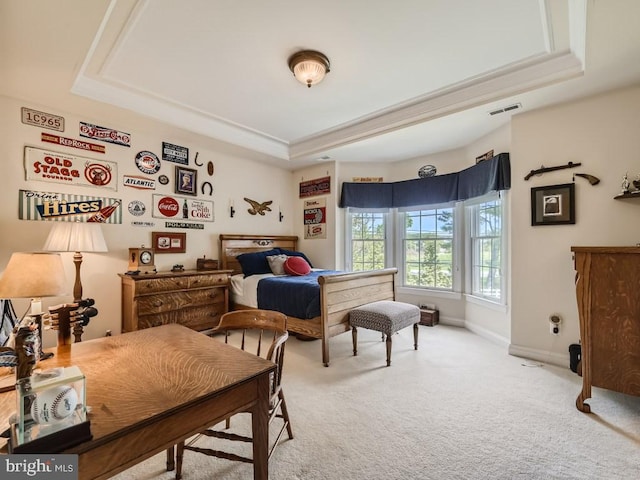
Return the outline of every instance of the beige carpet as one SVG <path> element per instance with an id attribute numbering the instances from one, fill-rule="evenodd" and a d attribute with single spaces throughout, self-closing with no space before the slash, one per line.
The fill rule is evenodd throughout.
<path id="1" fill-rule="evenodd" d="M 385 367 L 385 348 L 378 333 L 359 329 L 359 356 L 352 357 L 350 333 L 331 339 L 331 367 L 321 366 L 319 341 L 302 342 L 292 337 L 287 345 L 284 387 L 296 438 L 281 442 L 270 463 L 270 478 L 282 480 L 499 479 L 640 479 L 640 399 L 594 388 L 591 415 L 578 412 L 574 403 L 581 387 L 581 379 L 567 368 L 545 365 L 507 355 L 503 349 L 463 329 L 440 325 L 433 327 L 420 326 L 420 349 L 414 352 L 410 327 L 395 335 L 391 367 Z M 184 479 L 253 479 L 252 466 L 185 452 Z M 165 454 L 160 454 L 114 478 L 120 479 L 172 479 L 173 473 L 164 471 Z M 232 428 L 250 432 L 248 415 L 239 421 L 234 418 Z M 198 445 L 221 444 L 222 440 L 198 439 Z"/>

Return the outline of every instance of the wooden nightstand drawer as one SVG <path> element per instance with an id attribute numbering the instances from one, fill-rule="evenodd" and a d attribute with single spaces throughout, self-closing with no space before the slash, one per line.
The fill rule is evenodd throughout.
<path id="1" fill-rule="evenodd" d="M 429 326 L 433 326 L 439 323 L 439 310 L 424 309 L 420 309 L 420 313 L 421 317 L 420 324 Z"/>

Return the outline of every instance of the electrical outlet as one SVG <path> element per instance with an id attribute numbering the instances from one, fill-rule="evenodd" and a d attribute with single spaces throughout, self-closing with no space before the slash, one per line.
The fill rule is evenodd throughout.
<path id="1" fill-rule="evenodd" d="M 561 318 L 559 315 L 555 314 L 551 315 L 550 315 L 549 319 L 550 325 L 550 333 L 553 335 L 559 335 L 560 330 Z"/>

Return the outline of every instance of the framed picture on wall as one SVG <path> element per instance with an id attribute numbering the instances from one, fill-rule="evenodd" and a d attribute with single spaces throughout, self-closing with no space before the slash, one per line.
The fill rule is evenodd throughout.
<path id="1" fill-rule="evenodd" d="M 193 195 L 197 195 L 197 170 L 179 166 L 175 166 L 175 193 Z"/>
<path id="2" fill-rule="evenodd" d="M 538 187 L 531 188 L 531 226 L 545 225 L 566 224 L 575 224 L 575 183 Z"/>
<path id="3" fill-rule="evenodd" d="M 186 253 L 186 233 L 182 232 L 152 232 L 152 245 L 156 254 L 171 253 Z"/>

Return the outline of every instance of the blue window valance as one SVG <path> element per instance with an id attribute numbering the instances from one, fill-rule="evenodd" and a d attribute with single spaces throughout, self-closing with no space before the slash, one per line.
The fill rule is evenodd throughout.
<path id="1" fill-rule="evenodd" d="M 484 195 L 492 191 L 510 190 L 510 166 L 509 153 L 502 153 L 459 172 L 429 177 L 395 182 L 373 183 L 364 183 L 344 182 L 339 206 L 343 208 L 347 207 L 366 208 L 392 208 L 445 203 L 453 201 L 460 201 Z"/>

